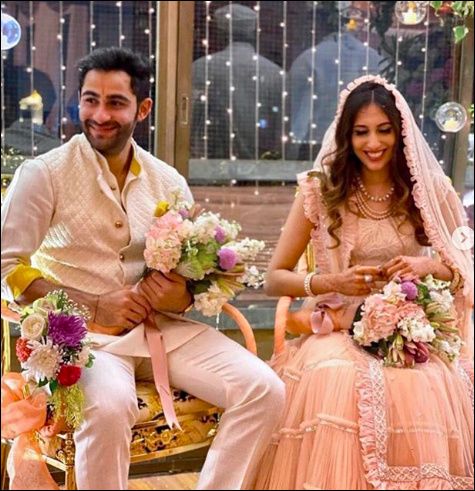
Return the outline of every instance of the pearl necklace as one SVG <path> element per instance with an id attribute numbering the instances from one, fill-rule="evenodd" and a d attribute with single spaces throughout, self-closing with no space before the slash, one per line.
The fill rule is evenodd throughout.
<path id="1" fill-rule="evenodd" d="M 394 186 L 391 187 L 388 193 L 381 197 L 371 195 L 367 190 L 364 185 L 359 175 L 355 178 L 357 179 L 358 186 L 364 196 L 371 201 L 376 202 L 383 202 L 389 200 L 392 195 L 393 194 L 395 189 Z"/>
<path id="2" fill-rule="evenodd" d="M 367 203 L 364 196 L 359 187 L 356 187 L 355 194 L 356 201 L 356 205 L 360 213 L 366 218 L 372 219 L 377 221 L 386 219 L 393 215 L 393 206 L 391 206 L 386 210 L 382 211 L 378 211 L 371 208 Z"/>

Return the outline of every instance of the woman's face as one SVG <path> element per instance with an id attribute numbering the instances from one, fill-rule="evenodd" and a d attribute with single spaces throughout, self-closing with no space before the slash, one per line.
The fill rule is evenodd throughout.
<path id="1" fill-rule="evenodd" d="M 351 140 L 353 151 L 361 162 L 364 168 L 368 171 L 380 171 L 384 169 L 389 165 L 395 149 L 396 141 L 396 135 L 388 116 L 377 104 L 372 103 L 367 106 L 362 108 L 357 115 L 353 126 Z"/>

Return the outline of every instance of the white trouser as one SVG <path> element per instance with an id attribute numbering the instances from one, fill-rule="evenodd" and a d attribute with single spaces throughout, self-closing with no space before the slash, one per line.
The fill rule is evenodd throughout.
<path id="1" fill-rule="evenodd" d="M 225 410 L 220 422 L 218 431 L 201 472 L 197 489 L 245 489 L 247 484 L 252 482 L 260 459 L 266 447 L 283 408 L 285 395 L 284 384 L 268 366 L 245 349 L 216 330 L 209 328 L 167 355 L 171 385 L 186 391 L 193 395 Z M 81 381 L 86 397 L 85 421 L 75 433 L 76 453 L 76 477 L 79 490 L 127 490 L 130 457 L 131 429 L 136 420 L 138 412 L 134 380 L 153 380 L 150 359 L 115 355 L 102 351 L 95 351 L 96 358 L 92 368 L 84 370 Z"/>

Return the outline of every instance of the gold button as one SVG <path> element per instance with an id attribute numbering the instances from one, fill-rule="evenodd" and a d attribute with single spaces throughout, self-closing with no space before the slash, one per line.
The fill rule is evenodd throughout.
<path id="1" fill-rule="evenodd" d="M 115 222 L 115 227 L 117 228 L 121 228 L 123 226 L 123 222 L 119 220 Z"/>
<path id="2" fill-rule="evenodd" d="M 120 261 L 124 262 L 123 261 L 125 260 L 125 256 L 122 252 L 120 255 L 119 253 L 119 257 Z"/>

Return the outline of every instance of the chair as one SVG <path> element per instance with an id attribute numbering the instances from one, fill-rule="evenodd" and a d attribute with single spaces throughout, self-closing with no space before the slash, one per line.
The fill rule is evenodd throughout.
<path id="1" fill-rule="evenodd" d="M 137 400 L 139 408 L 139 418 L 132 430 L 131 453 L 131 463 L 148 461 L 186 452 L 209 446 L 217 430 L 220 415 L 222 410 L 183 391 L 172 388 L 174 405 L 178 420 L 184 431 L 169 428 L 166 424 L 159 396 L 153 383 L 137 382 Z M 75 450 L 73 431 L 66 431 L 49 438 L 40 438 L 40 445 L 45 461 L 52 466 L 65 472 L 65 490 L 76 490 L 75 473 Z M 2 374 L 11 371 L 10 333 L 10 323 L 18 323 L 17 316 L 2 302 Z M 245 317 L 236 308 L 229 304 L 225 304 L 223 310 L 237 325 L 242 332 L 247 349 L 257 355 L 256 342 L 251 328 Z M 2 453 L 1 457 L 2 473 L 2 489 L 5 489 L 6 471 L 6 461 L 10 442 L 2 439 Z"/>
<path id="2" fill-rule="evenodd" d="M 273 355 L 276 356 L 282 353 L 285 347 L 285 339 L 289 324 L 292 320 L 292 316 L 298 317 L 299 313 L 291 313 L 290 308 L 294 298 L 289 296 L 283 296 L 279 298 L 276 306 L 274 328 L 274 332 Z M 315 271 L 316 267 L 312 245 L 309 243 L 299 261 L 297 267 L 297 271 L 300 273 L 305 273 Z M 312 304 L 312 299 L 308 299 L 308 303 Z M 304 310 L 301 309 L 300 313 L 304 315 Z M 311 310 L 307 312 L 309 314 Z"/>

